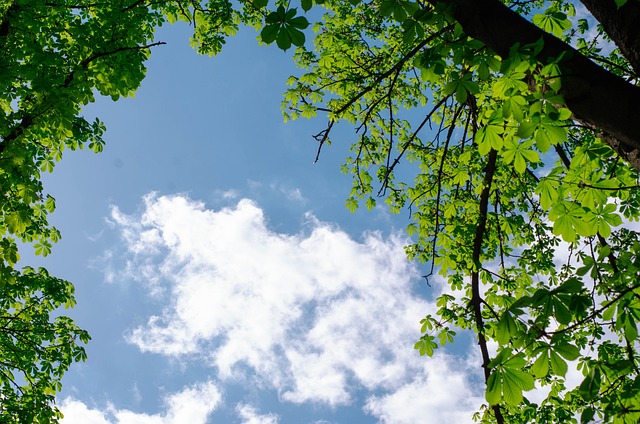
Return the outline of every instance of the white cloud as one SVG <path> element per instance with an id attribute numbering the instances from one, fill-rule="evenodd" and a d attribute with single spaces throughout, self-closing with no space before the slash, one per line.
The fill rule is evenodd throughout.
<path id="1" fill-rule="evenodd" d="M 270 192 L 270 196 L 282 196 L 287 201 L 293 203 L 302 204 L 306 203 L 306 199 L 303 194 L 300 188 L 296 187 L 291 187 L 288 183 L 279 181 L 273 181 L 268 183 L 254 180 L 247 180 L 247 186 L 252 193 L 265 193 L 267 188 Z"/>
<path id="2" fill-rule="evenodd" d="M 60 421 L 64 424 L 110 424 L 104 412 L 94 409 L 89 409 L 83 402 L 70 398 L 66 398 L 61 403 L 60 408 L 64 415 L 64 418 Z"/>
<path id="3" fill-rule="evenodd" d="M 239 196 L 238 190 L 231 189 L 224 191 L 220 191 L 216 190 L 216 194 L 220 196 L 221 198 L 226 199 L 237 199 Z"/>
<path id="4" fill-rule="evenodd" d="M 406 261 L 403 248 L 406 240 L 399 237 L 384 238 L 374 233 L 365 235 L 362 242 L 355 241 L 345 233 L 314 218 L 309 219 L 306 232 L 293 235 L 275 233 L 268 229 L 262 210 L 249 200 L 241 200 L 236 207 L 213 211 L 183 196 L 150 196 L 145 197 L 143 212 L 138 216 L 126 216 L 115 207 L 111 217 L 121 231 L 131 259 L 124 268 L 138 276 L 166 295 L 167 305 L 163 313 L 149 318 L 147 324 L 131 330 L 128 339 L 142 350 L 187 359 L 207 360 L 220 379 L 242 378 L 263 389 L 276 389 L 283 400 L 296 403 L 310 402 L 334 406 L 351 403 L 361 389 L 368 396 L 367 411 L 383 420 L 394 406 L 405 404 L 416 413 L 443 417 L 443 422 L 456 422 L 459 413 L 468 417 L 482 402 L 463 389 L 466 369 L 447 367 L 449 360 L 443 355 L 435 363 L 419 358 L 412 348 L 419 335 L 419 320 L 435 306 L 412 293 L 419 281 L 418 272 Z M 456 389 L 443 391 L 433 402 L 417 402 L 408 395 L 433 387 L 449 378 Z"/>
<path id="5" fill-rule="evenodd" d="M 214 411 L 221 401 L 222 397 L 217 387 L 211 382 L 207 382 L 188 387 L 177 393 L 169 395 L 165 399 L 166 413 L 150 415 L 126 410 L 118 410 L 113 405 L 109 405 L 103 410 L 88 408 L 84 403 L 70 397 L 63 399 L 61 403 L 60 408 L 64 415 L 62 424 L 182 424 L 186 423 L 193 424 L 205 424 L 209 415 Z"/>
<path id="6" fill-rule="evenodd" d="M 287 200 L 297 202 L 304 202 L 305 200 L 301 190 L 298 188 L 291 188 L 284 184 L 280 183 L 281 184 L 271 183 L 270 187 L 272 191 L 281 193 Z"/>
<path id="7" fill-rule="evenodd" d="M 403 386 L 394 392 L 384 396 L 373 397 L 368 400 L 365 408 L 385 424 L 411 424 L 423 422 L 444 423 L 464 423 L 471 422 L 471 412 L 477 409 L 482 400 L 475 391 L 471 389 L 468 378 L 460 371 L 460 367 L 465 367 L 464 363 L 456 362 L 436 354 L 430 361 L 429 368 L 423 376 Z"/>
<path id="8" fill-rule="evenodd" d="M 278 424 L 279 420 L 277 416 L 273 414 L 261 415 L 253 406 L 246 404 L 238 404 L 236 407 L 236 411 L 238 415 L 242 420 L 242 424 Z"/>

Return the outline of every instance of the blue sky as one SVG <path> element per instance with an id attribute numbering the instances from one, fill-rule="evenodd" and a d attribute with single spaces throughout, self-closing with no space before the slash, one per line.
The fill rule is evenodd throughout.
<path id="1" fill-rule="evenodd" d="M 436 308 L 432 300 L 445 289 L 437 279 L 428 287 L 420 276 L 426 270 L 405 261 L 403 250 L 408 211 L 394 217 L 383 208 L 351 213 L 344 207 L 351 180 L 338 171 L 356 134 L 340 125 L 318 163 L 313 164 L 317 146 L 311 137 L 325 126 L 325 117 L 284 123 L 279 108 L 287 77 L 297 72 L 288 53 L 258 45 L 253 30 L 243 29 L 216 58 L 200 57 L 189 47 L 187 26 L 166 26 L 156 38 L 169 44 L 153 49 L 147 76 L 135 97 L 114 102 L 102 98 L 84 113 L 98 116 L 108 125 L 104 153 L 68 152 L 53 174 L 45 176 L 45 189 L 58 200 L 52 221 L 64 235 L 51 256 L 43 259 L 25 256 L 25 263 L 42 263 L 55 275 L 75 283 L 78 306 L 68 313 L 93 336 L 86 363 L 74 365 L 65 377 L 58 403 L 65 415 L 64 424 L 199 423 L 467 423 L 483 399 L 479 362 L 470 335 L 460 335 L 454 350 L 443 349 L 430 359 L 420 358 L 412 348 L 419 335 L 419 319 Z"/>

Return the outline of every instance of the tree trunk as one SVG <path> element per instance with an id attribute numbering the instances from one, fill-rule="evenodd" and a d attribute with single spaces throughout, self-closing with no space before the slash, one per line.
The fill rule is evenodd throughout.
<path id="1" fill-rule="evenodd" d="M 605 70 L 559 39 L 545 32 L 510 9 L 498 0 L 428 0 L 430 4 L 442 3 L 452 7 L 451 14 L 454 19 L 459 22 L 466 34 L 482 42 L 500 56 L 506 58 L 514 44 L 519 43 L 523 45 L 535 43 L 542 38 L 544 42 L 543 48 L 537 58 L 542 64 L 564 55 L 560 66 L 562 73 L 562 86 L 560 93 L 563 97 L 566 105 L 572 112 L 576 120 L 599 132 L 599 136 L 635 168 L 640 169 L 640 88 Z M 603 2 L 611 0 L 594 0 L 594 3 Z"/>

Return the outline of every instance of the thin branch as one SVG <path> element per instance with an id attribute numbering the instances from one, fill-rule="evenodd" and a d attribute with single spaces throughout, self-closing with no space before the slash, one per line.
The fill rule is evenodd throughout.
<path id="1" fill-rule="evenodd" d="M 455 24 L 451 24 L 428 37 L 411 50 L 410 52 L 406 54 L 391 68 L 377 77 L 373 83 L 366 87 L 335 112 L 334 113 L 335 115 L 339 115 L 348 109 L 357 101 L 374 88 L 379 86 L 382 81 L 390 76 L 395 72 L 402 69 L 405 63 L 414 56 L 429 43 L 455 27 Z"/>
<path id="2" fill-rule="evenodd" d="M 81 62 L 81 67 L 85 68 L 92 62 L 97 59 L 115 54 L 126 51 L 133 51 L 144 50 L 149 49 L 156 46 L 165 45 L 167 42 L 157 42 L 149 44 L 142 46 L 126 46 L 122 47 L 109 51 L 105 52 L 97 53 L 89 57 Z"/>
<path id="3" fill-rule="evenodd" d="M 479 220 L 476 227 L 476 231 L 474 239 L 472 257 L 474 265 L 474 269 L 471 275 L 471 286 L 472 296 L 470 302 L 473 308 L 479 344 L 483 361 L 482 366 L 484 371 L 485 383 L 487 383 L 490 375 L 490 371 L 489 366 L 490 358 L 487 345 L 487 341 L 484 334 L 484 321 L 482 315 L 482 299 L 480 292 L 479 270 L 481 266 L 480 262 L 484 235 L 486 228 L 489 201 L 491 188 L 494 174 L 496 170 L 497 156 L 497 151 L 492 148 L 488 155 L 487 163 L 484 169 L 484 186 L 480 196 L 479 207 Z M 498 424 L 504 424 L 504 419 L 499 405 L 493 405 L 492 407 L 496 420 Z"/>
<path id="4" fill-rule="evenodd" d="M 317 150 L 316 156 L 313 163 L 317 163 L 319 159 L 322 147 L 327 140 L 331 130 L 335 122 L 334 120 L 330 119 L 326 128 L 319 133 L 312 137 L 320 143 Z"/>
<path id="5" fill-rule="evenodd" d="M 640 283 L 633 286 L 629 287 L 622 291 L 618 293 L 618 295 L 583 319 L 577 321 L 569 326 L 563 328 L 555 331 L 545 333 L 550 335 L 563 333 L 572 330 L 577 327 L 593 319 L 601 313 L 619 300 L 623 297 L 628 293 L 640 288 Z"/>
<path id="6" fill-rule="evenodd" d="M 389 173 L 393 171 L 405 153 L 408 148 L 412 143 L 415 139 L 426 123 L 430 121 L 433 115 L 451 96 L 445 96 L 436 104 L 423 120 L 416 130 L 412 134 L 409 138 L 404 144 L 400 153 L 394 160 L 390 167 L 388 167 L 386 176 L 383 185 L 387 181 Z"/>
<path id="7" fill-rule="evenodd" d="M 386 161 L 386 170 L 385 181 L 378 194 L 379 195 L 383 194 L 388 184 L 388 179 L 391 172 L 389 168 L 391 160 L 391 156 L 394 142 L 393 137 L 394 133 L 393 130 L 394 122 L 395 122 L 393 114 L 393 100 L 392 95 L 393 89 L 395 85 L 400 74 L 401 69 L 399 68 L 396 72 L 387 92 L 388 101 L 389 117 L 389 144 Z"/>

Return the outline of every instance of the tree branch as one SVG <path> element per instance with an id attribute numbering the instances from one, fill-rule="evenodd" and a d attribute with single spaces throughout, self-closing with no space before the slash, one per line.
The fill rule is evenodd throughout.
<path id="1" fill-rule="evenodd" d="M 573 113 L 575 119 L 600 132 L 599 136 L 635 168 L 640 170 L 640 126 L 635 123 L 640 115 L 640 88 L 631 84 L 594 63 L 575 49 L 557 38 L 545 32 L 497 0 L 426 0 L 432 5 L 442 3 L 451 7 L 451 16 L 459 22 L 466 34 L 482 42 L 503 58 L 507 58 L 514 44 L 526 45 L 535 43 L 542 39 L 544 44 L 537 58 L 542 64 L 562 57 L 560 64 L 562 86 L 559 93 L 563 96 L 565 104 Z"/>
<path id="2" fill-rule="evenodd" d="M 472 290 L 471 304 L 473 308 L 475 321 L 478 334 L 478 342 L 483 360 L 482 367 L 484 371 L 485 383 L 487 383 L 490 375 L 489 365 L 490 359 L 488 351 L 487 342 L 484 333 L 484 321 L 482 315 L 482 299 L 480 293 L 479 271 L 481 267 L 480 263 L 482 247 L 487 220 L 490 192 L 494 174 L 496 169 L 497 155 L 497 151 L 492 148 L 488 155 L 487 163 L 484 169 L 484 186 L 480 196 L 479 207 L 479 216 L 474 239 L 472 257 L 474 264 L 474 270 L 471 275 L 471 292 Z M 492 406 L 498 424 L 503 424 L 504 421 L 499 404 Z"/>
<path id="3" fill-rule="evenodd" d="M 400 70 L 401 70 L 405 63 L 419 52 L 427 45 L 436 38 L 440 37 L 445 33 L 453 29 L 455 25 L 449 25 L 438 32 L 429 36 L 401 58 L 397 63 L 385 72 L 381 74 L 375 79 L 373 83 L 366 87 L 355 96 L 350 99 L 347 103 L 334 112 L 335 115 L 339 115 L 348 109 L 357 101 L 374 88 L 379 87 L 380 83 L 384 80 Z"/>

